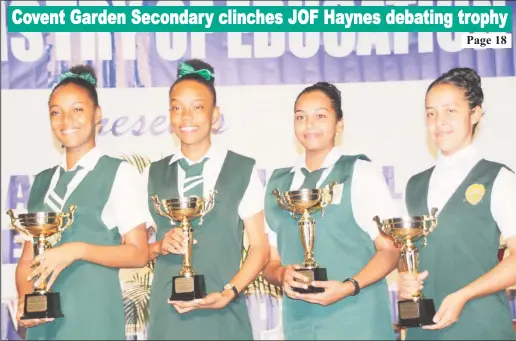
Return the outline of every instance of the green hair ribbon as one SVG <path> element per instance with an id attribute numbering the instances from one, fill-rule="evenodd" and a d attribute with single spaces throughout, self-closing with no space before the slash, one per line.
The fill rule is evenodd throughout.
<path id="1" fill-rule="evenodd" d="M 179 71 L 178 78 L 180 78 L 186 75 L 191 74 L 196 74 L 202 77 L 208 81 L 213 78 L 215 78 L 215 76 L 211 71 L 206 69 L 196 70 L 190 65 L 185 63 L 181 63 L 179 67 Z"/>
<path id="2" fill-rule="evenodd" d="M 96 82 L 95 80 L 90 73 L 84 72 L 86 73 L 77 74 L 69 71 L 65 73 L 60 75 L 60 82 L 68 78 L 78 78 L 82 79 L 95 86 Z"/>

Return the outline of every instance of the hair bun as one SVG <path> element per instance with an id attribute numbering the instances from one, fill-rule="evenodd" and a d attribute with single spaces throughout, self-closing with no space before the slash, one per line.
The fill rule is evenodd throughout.
<path id="1" fill-rule="evenodd" d="M 476 87 L 480 87 L 481 85 L 481 78 L 475 70 L 471 68 L 455 68 L 448 71 L 446 75 L 450 77 L 460 77 L 462 78 L 471 85 Z"/>
<path id="2" fill-rule="evenodd" d="M 212 76 L 207 79 L 204 76 L 203 78 L 205 81 L 213 85 L 215 81 L 215 71 L 213 67 L 209 64 L 199 59 L 190 59 L 183 62 L 183 63 L 188 65 L 193 68 L 194 71 L 206 70 L 210 72 Z M 177 79 L 181 77 L 179 76 L 185 76 L 181 74 L 181 70 L 179 67 L 176 74 Z"/>
<path id="3" fill-rule="evenodd" d="M 70 68 L 69 71 L 70 72 L 77 75 L 86 74 L 84 73 L 91 75 L 91 76 L 95 82 L 94 88 L 95 87 L 96 87 L 97 82 L 97 78 L 96 74 L 95 69 L 88 65 L 77 65 Z"/>

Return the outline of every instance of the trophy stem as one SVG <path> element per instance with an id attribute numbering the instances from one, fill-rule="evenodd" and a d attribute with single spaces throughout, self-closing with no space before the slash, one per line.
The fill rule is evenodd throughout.
<path id="1" fill-rule="evenodd" d="M 184 217 L 181 224 L 181 228 L 183 233 L 183 237 L 188 239 L 187 247 L 183 256 L 183 264 L 179 274 L 180 276 L 193 277 L 196 273 L 192 265 L 193 241 L 193 229 L 187 217 Z"/>
<path id="2" fill-rule="evenodd" d="M 418 270 L 419 260 L 419 252 L 418 248 L 414 245 L 410 239 L 406 240 L 401 250 L 401 271 L 416 275 L 420 272 Z M 413 294 L 413 299 L 416 301 L 424 297 L 420 290 L 415 291 Z"/>
<path id="3" fill-rule="evenodd" d="M 304 251 L 304 260 L 303 267 L 307 269 L 312 269 L 318 267 L 314 259 L 314 253 L 315 227 L 315 222 L 307 210 L 305 209 L 301 218 L 298 223 L 298 227 Z"/>
<path id="4" fill-rule="evenodd" d="M 35 237 L 33 241 L 33 245 L 34 255 L 35 257 L 43 254 L 45 250 L 49 249 L 51 246 L 50 242 L 48 242 L 44 236 L 40 235 L 39 237 Z M 49 291 L 46 289 L 48 282 L 48 278 L 44 280 L 37 286 L 34 286 L 34 291 L 43 294 Z"/>

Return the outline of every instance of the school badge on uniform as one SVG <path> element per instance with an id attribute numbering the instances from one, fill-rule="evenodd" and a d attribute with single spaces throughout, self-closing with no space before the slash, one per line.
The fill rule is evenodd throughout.
<path id="1" fill-rule="evenodd" d="M 471 184 L 467 189 L 465 193 L 465 197 L 468 202 L 473 205 L 477 205 L 482 199 L 485 193 L 485 188 L 483 184 Z"/>

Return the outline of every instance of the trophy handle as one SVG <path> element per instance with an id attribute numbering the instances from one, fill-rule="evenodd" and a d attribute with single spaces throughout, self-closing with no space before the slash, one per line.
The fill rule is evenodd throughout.
<path id="1" fill-rule="evenodd" d="M 387 235 L 384 230 L 384 226 L 379 217 L 380 216 L 376 216 L 372 218 L 374 219 L 373 220 L 377 225 L 377 227 L 379 231 L 382 235 Z"/>
<path id="2" fill-rule="evenodd" d="M 64 227 L 59 226 L 59 232 L 62 232 L 67 229 L 73 224 L 74 220 L 74 213 L 77 207 L 76 205 L 70 205 L 69 210 L 67 213 L 63 214 L 63 216 L 62 217 L 67 219 L 67 222 Z"/>
<path id="3" fill-rule="evenodd" d="M 158 195 L 152 195 L 151 198 L 154 204 L 155 210 L 158 215 L 169 218 L 162 210 L 161 207 L 161 205 L 157 196 Z"/>
<path id="4" fill-rule="evenodd" d="M 64 213 L 60 215 L 58 230 L 55 242 L 59 242 L 61 239 L 61 235 L 63 231 L 67 229 L 73 224 L 74 218 L 74 213 L 76 209 L 77 205 L 70 205 L 68 213 Z M 64 227 L 62 226 L 63 224 L 63 219 L 66 219 L 67 221 Z"/>
<path id="5" fill-rule="evenodd" d="M 276 198 L 279 198 L 281 195 L 279 190 L 277 189 L 275 189 L 272 191 L 272 195 L 276 196 Z"/>
<path id="6" fill-rule="evenodd" d="M 295 213 L 293 208 L 287 203 L 284 196 L 278 189 L 274 189 L 272 192 L 273 195 L 276 196 L 277 202 L 280 207 L 285 210 L 290 211 L 290 215 L 295 219 L 297 220 L 300 216 Z"/>
<path id="7" fill-rule="evenodd" d="M 333 190 L 336 185 L 337 185 L 336 182 L 331 182 L 321 190 L 321 200 L 319 205 L 321 212 L 321 218 L 324 217 L 325 207 L 329 205 L 333 200 Z"/>
<path id="8" fill-rule="evenodd" d="M 273 195 L 276 197 L 278 205 L 284 209 L 287 210 L 289 210 L 288 204 L 285 202 L 283 194 L 277 189 L 275 189 L 272 191 L 272 195 Z"/>
<path id="9" fill-rule="evenodd" d="M 201 213 L 199 224 L 199 226 L 203 224 L 203 219 L 206 214 L 210 212 L 213 208 L 215 203 L 214 199 L 217 192 L 216 190 L 211 190 L 213 191 L 210 191 L 208 200 L 206 201 L 205 201 L 203 209 Z"/>
<path id="10" fill-rule="evenodd" d="M 427 244 L 427 238 L 429 234 L 433 232 L 437 225 L 437 219 L 436 215 L 438 211 L 439 210 L 435 207 L 431 209 L 431 215 L 429 216 L 425 216 L 424 219 L 424 226 L 423 233 L 424 237 L 422 243 L 422 245 L 424 248 Z"/>
<path id="11" fill-rule="evenodd" d="M 376 223 L 379 231 L 381 235 L 386 237 L 393 241 L 393 245 L 397 248 L 401 248 L 403 245 L 403 243 L 393 236 L 391 234 L 391 229 L 384 224 L 382 222 L 378 215 L 373 218 L 374 223 L 375 221 Z"/>
<path id="12" fill-rule="evenodd" d="M 331 182 L 321 190 L 321 201 L 320 205 L 321 209 L 321 215 L 324 216 L 324 208 L 332 202 L 333 198 L 333 190 L 336 185 L 336 182 Z"/>
<path id="13" fill-rule="evenodd" d="M 34 237 L 23 228 L 17 225 L 16 222 L 18 219 L 18 218 L 14 216 L 14 212 L 10 209 L 6 212 L 8 216 L 9 215 L 11 221 L 11 225 L 13 226 L 15 230 L 29 237 L 33 238 Z"/>
<path id="14" fill-rule="evenodd" d="M 289 206 L 286 202 L 283 195 L 278 189 L 274 189 L 272 192 L 272 196 L 273 195 L 276 197 L 278 205 L 284 209 L 286 210 L 290 210 L 289 207 Z"/>

